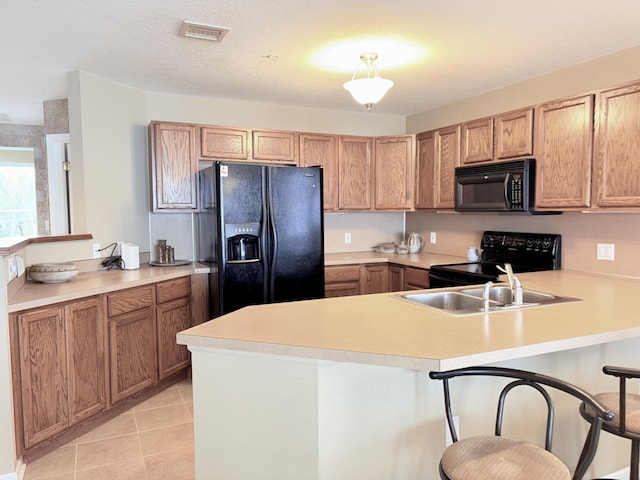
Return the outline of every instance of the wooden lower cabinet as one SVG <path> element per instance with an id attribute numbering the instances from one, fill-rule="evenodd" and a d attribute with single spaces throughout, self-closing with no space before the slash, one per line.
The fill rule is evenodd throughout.
<path id="1" fill-rule="evenodd" d="M 187 347 L 176 344 L 176 333 L 206 318 L 206 280 L 200 277 L 195 283 L 202 305 L 192 309 L 192 280 L 189 275 L 175 279 L 13 313 L 9 317 L 14 414 L 17 454 L 26 458 L 36 451 L 45 451 L 65 439 L 69 441 L 75 433 L 87 428 L 87 424 L 98 425 L 101 418 L 108 417 L 110 409 L 126 399 L 138 394 L 128 402 L 134 402 L 148 389 L 188 368 L 190 359 Z"/>
<path id="2" fill-rule="evenodd" d="M 19 398 L 22 402 L 16 402 L 16 419 L 18 436 L 27 449 L 74 424 L 106 408 L 105 341 L 102 305 L 99 296 L 84 300 L 50 306 L 12 314 L 11 319 L 13 340 L 17 340 L 18 354 L 13 356 L 14 370 L 19 378 Z"/>
<path id="3" fill-rule="evenodd" d="M 397 291 L 401 291 L 405 290 L 405 267 L 400 265 L 389 265 L 388 269 L 388 273 L 389 291 L 392 292 Z"/>
<path id="4" fill-rule="evenodd" d="M 360 265 L 342 265 L 340 266 L 331 266 L 325 267 L 325 298 L 355 295 L 359 295 L 361 291 L 360 282 Z"/>
<path id="5" fill-rule="evenodd" d="M 115 403 L 154 385 L 157 381 L 157 368 L 156 331 L 153 307 L 149 306 L 139 310 L 114 317 L 109 319 L 110 370 L 111 376 L 111 402 Z"/>
<path id="6" fill-rule="evenodd" d="M 107 381 L 106 330 L 104 322 L 103 305 L 100 298 L 96 298 L 70 303 L 65 306 L 65 320 L 69 392 L 69 415 L 71 424 L 81 421 L 105 409 L 107 402 Z"/>
<path id="7" fill-rule="evenodd" d="M 176 337 L 177 333 L 190 327 L 192 323 L 191 302 L 191 281 L 188 276 L 156 284 L 156 291 L 157 305 L 156 309 L 157 331 L 158 369 L 159 381 L 189 366 L 190 362 L 190 356 L 187 347 L 176 343 Z"/>
<path id="8" fill-rule="evenodd" d="M 389 291 L 389 279 L 388 266 L 385 264 L 377 264 L 375 265 L 364 265 L 362 272 L 362 284 L 361 293 L 363 294 L 384 293 Z"/>
<path id="9" fill-rule="evenodd" d="M 383 293 L 413 289 L 421 289 L 428 288 L 428 269 L 423 269 L 383 263 L 384 264 L 342 265 L 325 267 L 325 297 L 334 297 L 365 294 Z"/>
<path id="10" fill-rule="evenodd" d="M 406 267 L 405 274 L 405 290 L 410 290 L 429 289 L 429 270 L 420 268 L 410 267 Z"/>

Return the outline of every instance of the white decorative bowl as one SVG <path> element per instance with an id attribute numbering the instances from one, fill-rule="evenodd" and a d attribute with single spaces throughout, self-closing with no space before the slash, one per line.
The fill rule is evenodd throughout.
<path id="1" fill-rule="evenodd" d="M 34 280 L 43 283 L 62 283 L 67 281 L 74 277 L 78 274 L 78 270 L 75 264 L 71 263 L 44 263 L 42 264 L 35 264 L 29 267 L 29 275 Z"/>

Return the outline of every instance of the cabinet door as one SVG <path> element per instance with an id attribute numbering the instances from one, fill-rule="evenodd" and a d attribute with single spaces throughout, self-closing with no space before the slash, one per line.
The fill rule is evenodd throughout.
<path id="1" fill-rule="evenodd" d="M 366 265 L 363 267 L 364 271 L 364 278 L 362 284 L 362 294 L 384 293 L 389 291 L 389 279 L 388 266 L 386 265 Z"/>
<path id="2" fill-rule="evenodd" d="M 338 209 L 338 186 L 339 182 L 338 169 L 338 137 L 330 135 L 322 135 L 300 134 L 300 166 L 304 167 L 321 165 L 323 168 L 323 207 L 325 211 L 334 211 Z"/>
<path id="3" fill-rule="evenodd" d="M 197 273 L 192 275 L 191 276 L 191 292 L 192 326 L 205 322 L 214 317 L 209 311 L 209 273 Z"/>
<path id="4" fill-rule="evenodd" d="M 415 141 L 413 136 L 408 136 L 381 137 L 376 139 L 375 146 L 375 208 L 382 210 L 407 210 L 412 209 L 413 205 L 412 191 L 414 182 L 413 171 L 415 152 Z"/>
<path id="5" fill-rule="evenodd" d="M 253 130 L 252 135 L 252 158 L 256 160 L 279 163 L 298 164 L 298 141 L 297 134 L 292 132 Z"/>
<path id="6" fill-rule="evenodd" d="M 503 159 L 533 155 L 533 108 L 528 108 L 502 114 L 495 117 L 495 143 L 494 154 L 496 159 Z"/>
<path id="7" fill-rule="evenodd" d="M 435 193 L 435 207 L 443 209 L 454 209 L 454 185 L 455 167 L 460 165 L 460 126 L 453 126 L 441 129 L 436 132 L 436 146 L 435 179 L 436 190 Z"/>
<path id="8" fill-rule="evenodd" d="M 200 130 L 200 157 L 209 159 L 230 160 L 236 159 L 239 160 L 247 160 L 249 157 L 249 136 L 247 130 L 241 129 L 210 127 L 202 127 Z"/>
<path id="9" fill-rule="evenodd" d="M 105 354 L 106 340 L 106 322 L 103 312 L 103 304 L 101 298 L 96 297 L 72 303 L 65 305 L 65 321 L 69 392 L 69 408 L 70 424 L 76 423 L 101 411 L 106 408 L 106 373 L 107 367 Z"/>
<path id="10" fill-rule="evenodd" d="M 41 441 L 65 429 L 69 424 L 65 333 L 64 328 L 64 308 L 60 306 L 53 306 L 17 314 L 17 321 L 19 344 L 19 358 L 22 405 L 22 417 L 24 436 L 24 447 L 28 448 Z"/>
<path id="11" fill-rule="evenodd" d="M 405 279 L 404 281 L 405 274 L 405 267 L 397 265 L 391 265 L 388 267 L 389 279 L 389 291 L 392 292 L 397 291 L 401 291 L 405 289 Z"/>
<path id="12" fill-rule="evenodd" d="M 429 288 L 429 269 L 424 269 L 412 267 L 406 267 L 405 274 L 405 279 L 406 283 L 405 288 L 406 290 L 427 289 Z"/>
<path id="13" fill-rule="evenodd" d="M 198 161 L 196 153 L 196 127 L 192 125 L 155 123 L 152 126 L 152 181 L 153 211 L 197 210 L 197 183 Z"/>
<path id="14" fill-rule="evenodd" d="M 555 208 L 588 207 L 590 203 L 590 195 L 593 131 L 593 95 L 588 95 L 560 101 L 548 103 L 536 107 L 535 116 L 536 186 L 536 208 Z"/>
<path id="15" fill-rule="evenodd" d="M 494 123 L 493 118 L 485 118 L 462 124 L 461 130 L 462 142 L 462 163 L 467 164 L 471 163 L 484 162 L 493 160 Z"/>
<path id="16" fill-rule="evenodd" d="M 436 143 L 436 132 L 423 132 L 417 136 L 416 181 L 416 194 L 415 209 L 426 208 L 430 209 L 435 208 L 435 184 L 436 180 L 435 175 L 435 167 L 437 152 Z"/>
<path id="17" fill-rule="evenodd" d="M 370 210 L 372 206 L 371 190 L 372 174 L 372 139 L 365 137 L 341 137 L 339 143 L 339 209 L 344 210 Z"/>
<path id="18" fill-rule="evenodd" d="M 111 401 L 114 403 L 157 383 L 157 348 L 154 312 L 152 307 L 145 308 L 117 316 L 109 319 L 110 370 L 111 376 Z"/>
<path id="19" fill-rule="evenodd" d="M 602 92 L 598 97 L 595 159 L 594 178 L 595 203 L 601 207 L 640 207 L 640 134 L 640 83 L 625 87 Z"/>
<path id="20" fill-rule="evenodd" d="M 190 362 L 190 357 L 186 346 L 177 344 L 176 339 L 177 333 L 190 327 L 192 319 L 191 314 L 191 310 L 190 297 L 185 297 L 159 305 L 156 309 L 158 344 L 158 363 L 159 379 L 161 380 L 187 367 Z"/>

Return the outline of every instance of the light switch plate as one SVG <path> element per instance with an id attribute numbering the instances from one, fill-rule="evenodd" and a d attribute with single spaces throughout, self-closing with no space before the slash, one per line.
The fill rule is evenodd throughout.
<path id="1" fill-rule="evenodd" d="M 597 246 L 597 257 L 596 255 L 597 260 L 603 260 L 612 261 L 614 260 L 615 244 L 598 243 Z"/>

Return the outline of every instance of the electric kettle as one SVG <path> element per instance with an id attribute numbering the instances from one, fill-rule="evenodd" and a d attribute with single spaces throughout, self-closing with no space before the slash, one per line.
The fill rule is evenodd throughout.
<path id="1" fill-rule="evenodd" d="M 417 253 L 421 251 L 424 245 L 424 240 L 422 236 L 418 233 L 412 232 L 409 236 L 407 242 L 409 249 L 409 253 Z"/>

